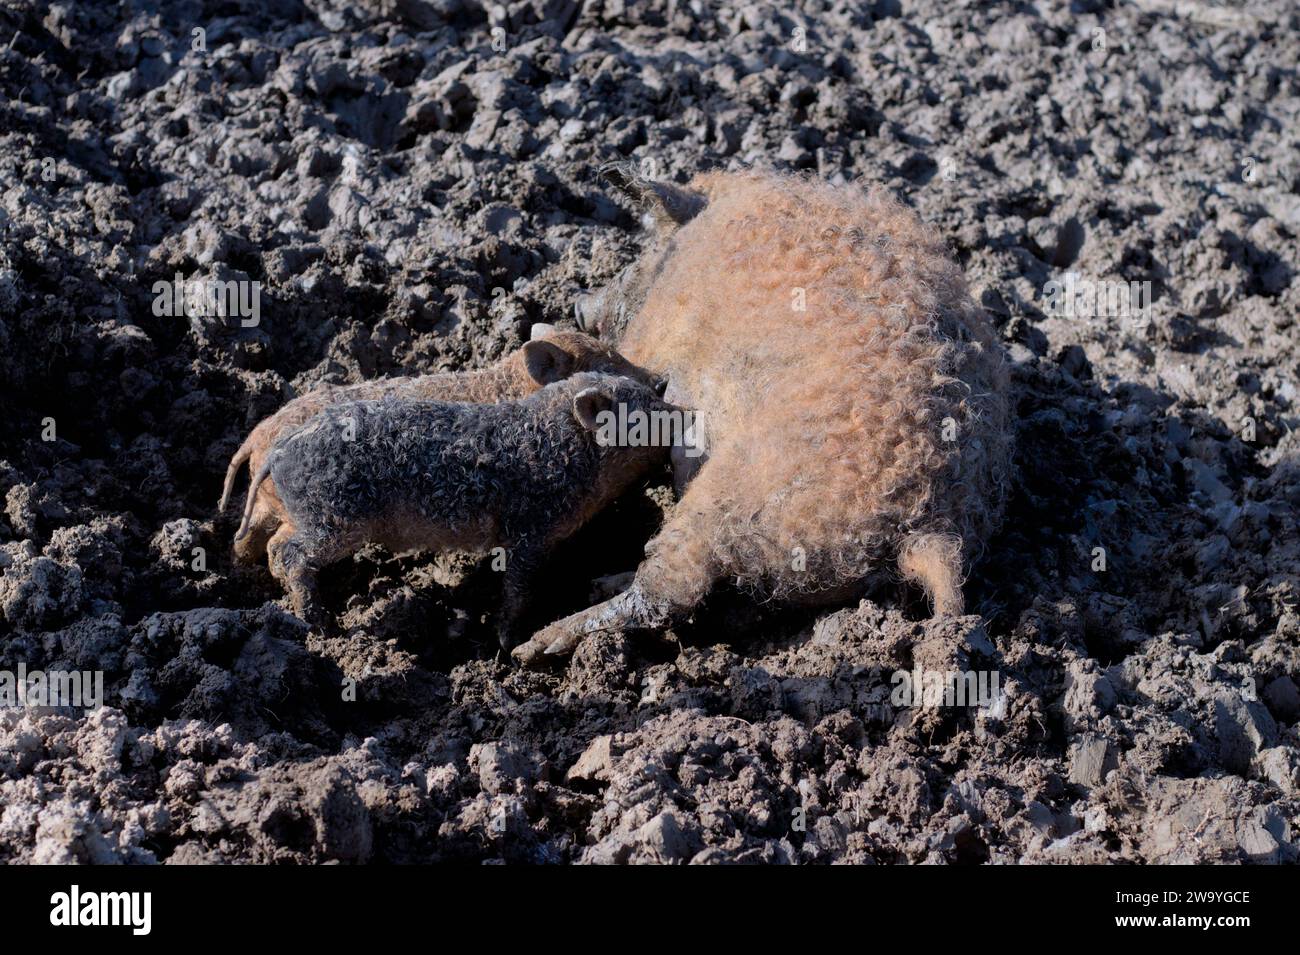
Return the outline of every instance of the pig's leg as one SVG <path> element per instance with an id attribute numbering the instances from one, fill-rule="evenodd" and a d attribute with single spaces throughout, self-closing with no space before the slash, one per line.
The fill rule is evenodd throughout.
<path id="1" fill-rule="evenodd" d="M 321 569 L 342 555 L 343 550 L 338 541 L 321 531 L 294 528 L 278 544 L 273 561 L 279 568 L 279 575 L 288 591 L 294 612 L 300 619 L 312 625 L 324 627 L 328 625 L 329 619 L 319 599 L 317 576 Z M 275 535 L 277 539 L 281 537 L 283 529 Z"/>
<path id="2" fill-rule="evenodd" d="M 265 549 L 269 555 L 270 541 L 278 532 L 281 526 L 279 516 L 269 505 L 259 491 L 259 495 L 255 500 L 253 511 L 250 517 L 249 530 L 246 536 L 234 543 L 234 551 L 236 558 L 242 562 L 250 563 L 255 562 Z"/>
<path id="3" fill-rule="evenodd" d="M 514 658 L 524 664 L 533 664 L 549 656 L 556 656 L 572 652 L 584 638 L 600 632 L 649 629 L 657 629 L 668 625 L 672 615 L 672 606 L 666 601 L 647 594 L 637 581 L 626 591 L 600 604 L 551 624 L 513 651 Z"/>
<path id="4" fill-rule="evenodd" d="M 502 608 L 498 620 L 498 638 L 501 648 L 509 651 L 514 644 L 519 621 L 527 609 L 531 596 L 531 580 L 550 549 L 539 545 L 517 544 L 508 551 L 503 590 Z"/>
<path id="5" fill-rule="evenodd" d="M 281 555 L 285 543 L 293 536 L 296 529 L 292 522 L 286 521 L 278 527 L 266 544 L 267 562 L 269 571 L 283 586 L 287 586 L 282 564 Z"/>
<path id="6" fill-rule="evenodd" d="M 630 587 L 613 598 L 551 624 L 513 651 L 513 656 L 523 664 L 534 663 L 548 656 L 570 653 L 586 636 L 599 632 L 629 630 L 657 630 L 690 612 L 706 595 L 720 575 L 712 556 L 715 551 L 711 530 L 719 524 L 700 512 L 701 507 L 708 507 L 709 489 L 697 482 L 693 483 L 667 520 L 659 535 L 647 545 L 648 556 L 639 569 Z"/>

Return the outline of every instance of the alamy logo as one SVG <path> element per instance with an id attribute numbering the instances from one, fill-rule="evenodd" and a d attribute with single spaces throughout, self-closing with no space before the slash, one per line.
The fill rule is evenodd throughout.
<path id="1" fill-rule="evenodd" d="M 967 707 L 971 706 L 990 707 L 1000 695 L 1000 676 L 998 671 L 954 671 L 930 670 L 918 667 L 910 671 L 900 670 L 893 673 L 891 681 L 894 686 L 891 697 L 892 706 L 926 708 L 945 706 Z"/>
<path id="2" fill-rule="evenodd" d="M 68 892 L 54 893 L 51 897 L 50 923 L 54 926 L 129 926 L 136 936 L 149 935 L 151 930 L 151 892 L 81 892 L 78 885 L 73 884 Z"/>
<path id="3" fill-rule="evenodd" d="M 188 282 L 178 273 L 172 282 L 158 280 L 151 288 L 155 296 L 152 312 L 155 316 L 200 318 L 205 317 L 238 317 L 242 327 L 256 327 L 260 321 L 260 281 L 229 281 L 214 279 L 198 279 Z"/>
<path id="4" fill-rule="evenodd" d="M 1045 312 L 1053 317 L 1114 318 L 1125 319 L 1140 325 L 1147 324 L 1152 298 L 1152 282 L 1096 280 L 1083 279 L 1078 272 L 1067 272 L 1061 280 L 1049 280 L 1044 287 Z"/>
<path id="5" fill-rule="evenodd" d="M 603 410 L 596 415 L 596 441 L 603 447 L 681 447 L 686 457 L 695 458 L 705 453 L 706 443 L 702 418 L 698 412 L 689 410 L 659 410 L 648 412 L 638 409 L 629 410 L 621 402 L 615 410 Z"/>
<path id="6" fill-rule="evenodd" d="M 91 710 L 99 708 L 103 702 L 103 671 L 84 671 L 40 670 L 28 671 L 25 664 L 20 663 L 16 671 L 0 670 L 0 708 L 33 707 L 73 707 Z"/>

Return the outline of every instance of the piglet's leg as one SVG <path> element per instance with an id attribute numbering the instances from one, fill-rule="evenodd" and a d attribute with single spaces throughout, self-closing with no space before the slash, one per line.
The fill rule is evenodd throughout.
<path id="1" fill-rule="evenodd" d="M 288 591 L 295 614 L 308 624 L 324 628 L 331 623 L 319 599 L 317 576 L 320 569 L 341 556 L 342 548 L 324 534 L 312 534 L 298 529 L 285 539 L 276 550 L 282 579 Z"/>
<path id="2" fill-rule="evenodd" d="M 267 562 L 270 572 L 281 585 L 287 587 L 287 582 L 283 568 L 282 555 L 284 546 L 294 535 L 296 529 L 291 522 L 282 523 L 266 543 Z"/>
<path id="3" fill-rule="evenodd" d="M 241 562 L 252 563 L 265 551 L 269 554 L 270 540 L 274 539 L 280 527 L 280 517 L 267 503 L 260 490 L 250 519 L 248 535 L 234 543 L 233 547 L 236 558 Z"/>
<path id="4" fill-rule="evenodd" d="M 498 638 L 501 648 L 508 651 L 514 645 L 518 623 L 530 604 L 532 578 L 544 560 L 549 548 L 531 543 L 515 545 L 507 554 L 502 606 L 498 622 Z"/>

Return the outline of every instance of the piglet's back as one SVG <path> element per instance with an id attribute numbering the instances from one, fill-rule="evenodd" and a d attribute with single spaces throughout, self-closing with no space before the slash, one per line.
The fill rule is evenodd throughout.
<path id="1" fill-rule="evenodd" d="M 593 452 L 571 413 L 571 401 L 582 382 L 565 383 L 544 389 L 527 399 L 495 405 L 477 405 L 398 398 L 345 402 L 330 407 L 276 444 L 270 471 L 289 511 L 329 514 L 335 522 L 369 521 L 387 516 L 414 515 L 452 525 L 492 512 L 508 520 L 512 511 L 528 508 L 537 520 L 537 507 L 562 509 L 570 492 L 581 485 L 580 473 L 591 469 Z"/>

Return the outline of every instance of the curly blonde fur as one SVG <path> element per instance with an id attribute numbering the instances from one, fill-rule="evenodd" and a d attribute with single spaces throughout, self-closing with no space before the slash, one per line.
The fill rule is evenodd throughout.
<path id="1" fill-rule="evenodd" d="M 618 346 L 629 359 L 663 374 L 705 414 L 709 458 L 658 535 L 637 578 L 641 587 L 677 608 L 692 607 L 717 579 L 728 578 L 778 598 L 832 597 L 893 567 L 924 586 L 938 612 L 960 612 L 963 568 L 1000 518 L 1010 451 L 1004 356 L 988 324 L 969 296 L 960 268 L 940 241 L 914 214 L 881 190 L 836 186 L 803 178 L 751 172 L 703 174 L 689 187 L 708 201 L 701 212 L 671 236 L 672 248 Z"/>

